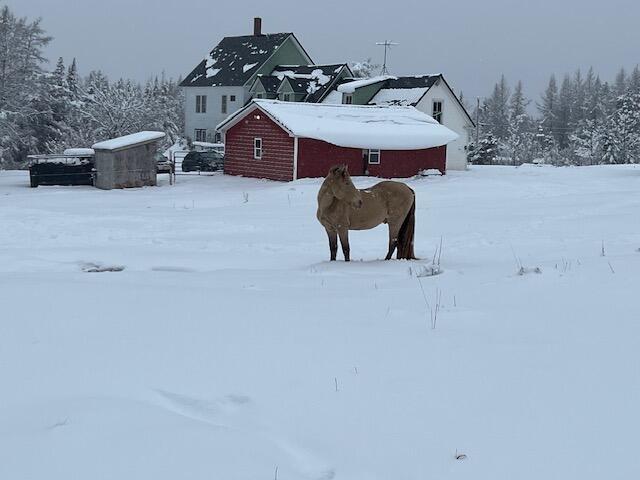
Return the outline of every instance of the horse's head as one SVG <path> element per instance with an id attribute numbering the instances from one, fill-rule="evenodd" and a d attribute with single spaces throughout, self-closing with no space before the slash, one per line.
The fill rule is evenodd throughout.
<path id="1" fill-rule="evenodd" d="M 353 208 L 358 208 L 362 207 L 362 197 L 360 191 L 353 185 L 346 165 L 338 165 L 331 168 L 326 178 L 329 187 L 334 197 L 340 200 L 345 201 L 351 204 Z"/>

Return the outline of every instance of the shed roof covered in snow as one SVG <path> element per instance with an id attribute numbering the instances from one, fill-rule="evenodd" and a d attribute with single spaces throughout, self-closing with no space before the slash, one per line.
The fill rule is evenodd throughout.
<path id="1" fill-rule="evenodd" d="M 182 87 L 197 86 L 243 86 L 260 68 L 285 42 L 290 36 L 299 45 L 292 32 L 230 37 L 225 37 L 194 69 L 181 83 Z"/>
<path id="2" fill-rule="evenodd" d="M 410 150 L 431 148 L 444 145 L 456 139 L 458 135 L 436 121 L 430 116 L 412 107 L 387 106 L 337 105 L 332 104 L 285 102 L 256 99 L 216 127 L 224 132 L 241 120 L 246 114 L 258 108 L 293 136 L 320 140 L 342 147 L 390 150 Z"/>
<path id="3" fill-rule="evenodd" d="M 108 140 L 96 143 L 92 147 L 93 150 L 106 150 L 111 151 L 118 150 L 148 143 L 162 139 L 165 137 L 165 132 L 147 131 L 140 132 Z"/>

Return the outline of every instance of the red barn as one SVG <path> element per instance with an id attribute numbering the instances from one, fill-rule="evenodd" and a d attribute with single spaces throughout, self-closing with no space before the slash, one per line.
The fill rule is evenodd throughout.
<path id="1" fill-rule="evenodd" d="M 440 124 L 431 117 L 412 107 L 343 105 L 285 102 L 255 99 L 216 127 L 225 135 L 225 173 L 229 174 L 285 181 L 308 177 L 324 177 L 332 165 L 347 164 L 352 175 L 370 175 L 389 178 L 409 177 L 428 169 L 436 169 L 445 174 L 446 144 L 457 138 L 457 134 Z"/>

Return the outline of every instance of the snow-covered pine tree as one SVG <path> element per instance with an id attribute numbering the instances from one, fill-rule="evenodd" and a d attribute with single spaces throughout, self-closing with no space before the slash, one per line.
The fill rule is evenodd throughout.
<path id="1" fill-rule="evenodd" d="M 68 69 L 66 80 L 67 87 L 71 95 L 75 98 L 78 92 L 78 87 L 79 81 L 78 76 L 76 59 L 74 57 L 72 62 Z"/>
<path id="2" fill-rule="evenodd" d="M 527 105 L 531 102 L 525 96 L 522 82 L 518 80 L 513 93 L 510 98 L 509 111 L 509 118 L 508 137 L 504 142 L 505 152 L 511 159 L 512 165 L 518 165 L 533 160 L 533 149 L 532 122 L 526 111 Z"/>
<path id="3" fill-rule="evenodd" d="M 495 84 L 491 96 L 484 101 L 483 110 L 483 121 L 482 123 L 483 131 L 489 132 L 499 140 L 504 140 L 508 137 L 509 115 L 509 105 L 510 91 L 505 76 L 502 75 L 500 81 Z"/>

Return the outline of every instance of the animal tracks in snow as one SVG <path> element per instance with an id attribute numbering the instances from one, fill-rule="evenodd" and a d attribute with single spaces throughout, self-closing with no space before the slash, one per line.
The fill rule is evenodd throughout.
<path id="1" fill-rule="evenodd" d="M 119 272 L 124 270 L 126 266 L 118 265 L 106 265 L 98 263 L 88 262 L 81 263 L 81 268 L 83 272 L 91 273 L 114 272 Z"/>

